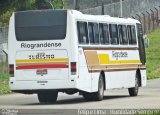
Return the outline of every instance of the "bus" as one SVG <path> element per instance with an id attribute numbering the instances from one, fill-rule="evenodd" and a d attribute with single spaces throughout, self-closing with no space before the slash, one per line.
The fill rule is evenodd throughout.
<path id="1" fill-rule="evenodd" d="M 86 101 L 103 101 L 104 91 L 110 89 L 119 89 L 124 88 L 128 89 L 130 96 L 137 96 L 139 87 L 146 86 L 146 61 L 142 27 L 141 23 L 137 20 L 129 18 L 125 18 L 111 17 L 107 15 L 88 15 L 75 10 L 55 10 L 50 9 L 46 10 L 39 10 L 21 11 L 13 13 L 10 19 L 9 26 L 8 51 L 9 55 L 9 62 L 10 86 L 12 91 L 25 94 L 37 94 L 37 97 L 40 103 L 52 103 L 56 102 L 59 91 L 68 94 L 73 94 L 78 93 L 83 96 Z"/>

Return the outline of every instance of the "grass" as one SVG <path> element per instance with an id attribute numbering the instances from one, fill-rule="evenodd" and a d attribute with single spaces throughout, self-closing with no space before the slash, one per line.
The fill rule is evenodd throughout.
<path id="1" fill-rule="evenodd" d="M 3 94 L 7 94 L 11 92 L 9 86 L 9 75 L 6 73 L 8 73 L 8 69 L 7 62 L 0 62 L 0 95 Z"/>
<path id="2" fill-rule="evenodd" d="M 9 75 L 7 74 L 0 74 L 0 94 L 7 94 L 11 92 L 9 87 L 9 83 L 8 85 L 9 81 Z"/>
<path id="3" fill-rule="evenodd" d="M 149 44 L 149 48 L 146 48 L 147 65 L 147 79 L 151 79 L 158 78 L 160 77 L 160 28 L 159 28 L 154 31 L 148 34 L 149 42 L 150 42 Z"/>
<path id="4" fill-rule="evenodd" d="M 160 115 L 160 111 L 158 110 L 153 111 L 155 110 L 149 110 L 143 111 L 142 109 L 142 113 L 144 114 L 138 113 L 134 114 L 137 115 Z"/>

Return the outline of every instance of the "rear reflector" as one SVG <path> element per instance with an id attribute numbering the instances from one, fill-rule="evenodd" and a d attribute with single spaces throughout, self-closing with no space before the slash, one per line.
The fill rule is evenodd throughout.
<path id="1" fill-rule="evenodd" d="M 71 62 L 71 75 L 76 75 L 77 70 L 76 63 L 77 62 Z"/>
<path id="2" fill-rule="evenodd" d="M 14 77 L 14 64 L 9 64 L 9 71 L 10 77 Z"/>

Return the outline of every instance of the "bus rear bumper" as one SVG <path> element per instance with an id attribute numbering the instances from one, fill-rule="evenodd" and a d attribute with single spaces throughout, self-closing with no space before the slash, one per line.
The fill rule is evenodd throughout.
<path id="1" fill-rule="evenodd" d="M 22 81 L 10 80 L 10 87 L 12 91 L 17 92 L 23 93 L 23 91 L 25 91 L 29 93 L 29 92 L 32 93 L 36 93 L 36 91 L 45 90 L 56 90 L 61 91 L 62 89 L 62 91 L 66 89 L 76 89 L 75 81 L 72 80 L 72 81 L 68 79 L 69 80 L 51 80 L 35 81 Z"/>

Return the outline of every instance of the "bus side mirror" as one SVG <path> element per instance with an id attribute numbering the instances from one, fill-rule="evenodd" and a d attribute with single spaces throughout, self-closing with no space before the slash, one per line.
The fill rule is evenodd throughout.
<path id="1" fill-rule="evenodd" d="M 149 46 L 149 39 L 147 35 L 144 35 L 143 37 L 145 48 L 148 48 Z"/>

